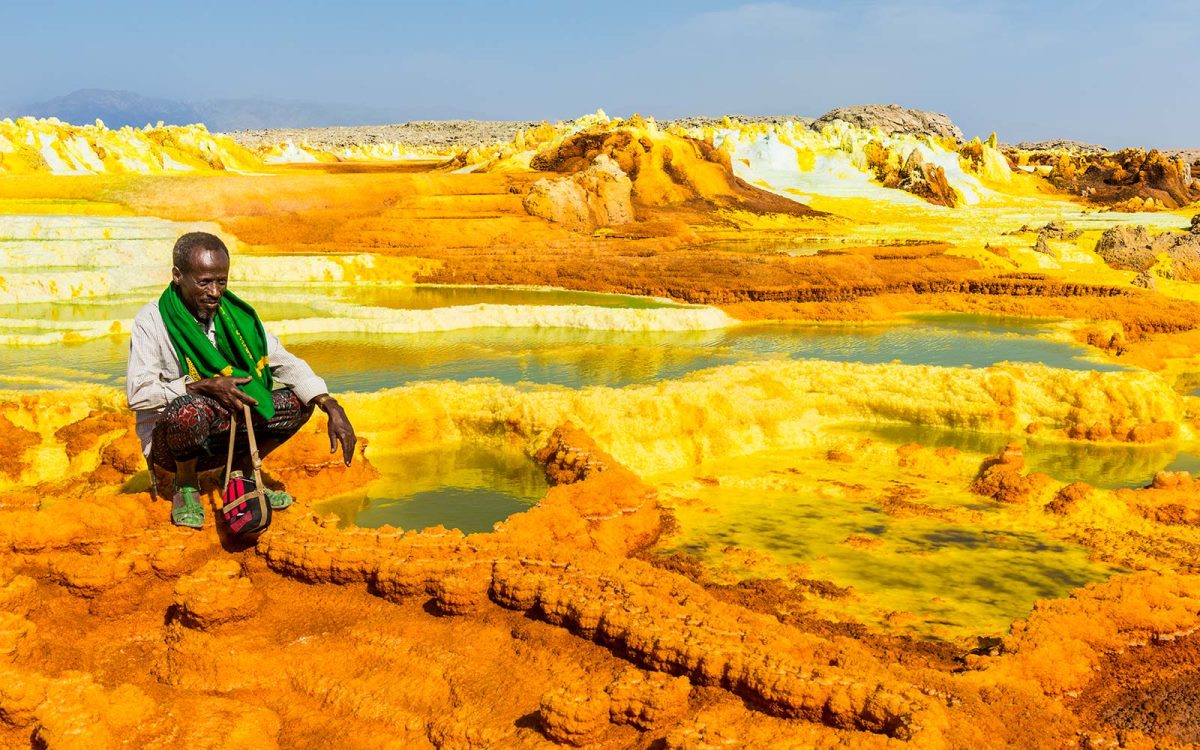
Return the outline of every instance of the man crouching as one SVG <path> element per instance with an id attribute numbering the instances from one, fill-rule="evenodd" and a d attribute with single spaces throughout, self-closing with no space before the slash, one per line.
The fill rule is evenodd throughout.
<path id="1" fill-rule="evenodd" d="M 144 306 L 134 318 L 127 373 L 127 403 L 137 414 L 136 429 L 153 475 L 154 465 L 174 474 L 171 519 L 177 525 L 200 529 L 204 522 L 197 472 L 222 467 L 228 445 L 231 415 L 243 413 L 243 404 L 250 405 L 259 452 L 263 457 L 293 436 L 308 421 L 315 405 L 327 413 L 331 453 L 340 445 L 346 466 L 351 464 L 356 436 L 343 408 L 329 394 L 325 382 L 301 359 L 287 352 L 276 337 L 266 332 L 254 308 L 227 290 L 230 256 L 225 244 L 215 235 L 195 231 L 181 236 L 174 245 L 172 281 L 159 299 Z M 235 436 L 235 463 L 250 477 L 253 469 L 246 426 L 239 421 Z M 273 511 L 289 507 L 294 499 L 285 491 L 265 490 Z"/>

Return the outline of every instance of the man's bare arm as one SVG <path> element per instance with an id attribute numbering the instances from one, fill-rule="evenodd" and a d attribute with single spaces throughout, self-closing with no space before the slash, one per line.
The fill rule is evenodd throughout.
<path id="1" fill-rule="evenodd" d="M 347 467 L 351 465 L 353 454 L 357 439 L 352 426 L 343 408 L 329 393 L 323 393 L 313 398 L 311 402 L 326 412 L 328 419 L 328 432 L 330 440 L 330 454 L 335 453 L 340 442 L 344 462 Z"/>

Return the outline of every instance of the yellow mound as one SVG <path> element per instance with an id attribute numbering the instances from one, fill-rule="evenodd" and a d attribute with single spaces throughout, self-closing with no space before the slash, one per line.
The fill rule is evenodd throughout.
<path id="1" fill-rule="evenodd" d="M 0 121 L 0 174 L 18 175 L 48 172 L 57 175 L 138 173 L 155 174 L 214 171 L 253 171 L 263 167 L 260 158 L 227 137 L 209 133 L 203 125 L 173 126 L 148 126 L 142 129 L 126 127 L 114 131 L 107 128 L 98 120 L 94 125 L 78 126 L 63 123 L 54 118 L 42 120 L 23 118 L 14 121 L 7 119 Z"/>

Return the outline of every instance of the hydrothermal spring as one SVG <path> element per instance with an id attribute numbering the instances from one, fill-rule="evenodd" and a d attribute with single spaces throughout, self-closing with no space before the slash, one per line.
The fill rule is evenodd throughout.
<path id="1" fill-rule="evenodd" d="M 676 127 L 596 116 L 528 129 L 493 147 L 442 150 L 376 143 L 324 149 L 307 141 L 247 146 L 198 126 L 116 130 L 43 121 L 0 121 L 0 420 L 0 710 L 0 745 L 132 744 L 249 747 L 376 747 L 380 735 L 406 747 L 881 747 L 1171 746 L 1197 738 L 1194 679 L 1178 670 L 1200 654 L 1196 445 L 1200 359 L 1200 295 L 1193 256 L 1197 166 L 1160 152 L 1040 152 L 834 123 L 816 129 L 798 122 Z M 121 388 L 130 318 L 168 282 L 167 250 L 179 233 L 217 232 L 233 249 L 232 288 L 259 308 L 269 327 L 327 378 L 362 438 L 351 467 L 330 454 L 321 413 L 267 460 L 267 474 L 298 500 L 253 545 L 233 545 L 216 524 L 217 479 L 204 479 L 205 529 L 175 529 L 149 485 Z"/>

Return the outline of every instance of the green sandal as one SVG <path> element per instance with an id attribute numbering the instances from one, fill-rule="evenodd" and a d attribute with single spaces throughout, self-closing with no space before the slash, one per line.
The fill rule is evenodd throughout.
<path id="1" fill-rule="evenodd" d="M 278 490 L 264 489 L 269 505 L 273 511 L 277 511 L 287 509 L 293 502 L 293 498 L 287 491 Z"/>
<path id="2" fill-rule="evenodd" d="M 205 517 L 204 508 L 200 501 L 200 494 L 197 488 L 184 486 L 177 488 L 172 501 L 173 507 L 171 513 L 171 521 L 177 526 L 198 529 L 203 528 Z"/>

